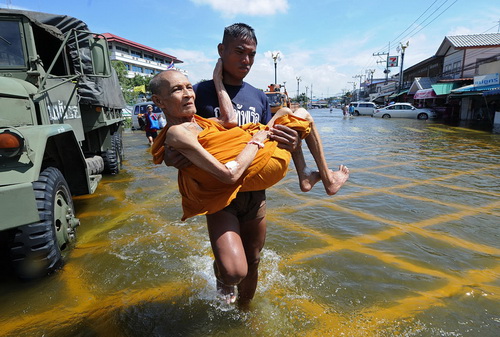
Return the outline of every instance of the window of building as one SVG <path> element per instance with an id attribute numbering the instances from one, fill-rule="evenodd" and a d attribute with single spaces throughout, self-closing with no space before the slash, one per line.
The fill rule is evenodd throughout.
<path id="1" fill-rule="evenodd" d="M 131 50 L 131 54 L 132 56 L 142 58 L 142 53 L 139 51 L 135 50 Z"/>
<path id="2" fill-rule="evenodd" d="M 143 58 L 147 60 L 153 61 L 154 59 L 153 55 L 149 54 L 144 54 Z"/>
<path id="3" fill-rule="evenodd" d="M 132 65 L 132 71 L 141 73 L 143 72 L 143 68 L 135 65 Z"/>
<path id="4" fill-rule="evenodd" d="M 459 73 L 460 69 L 461 61 L 458 61 L 453 63 L 453 67 L 452 72 L 455 74 Z"/>
<path id="5" fill-rule="evenodd" d="M 120 46 L 116 46 L 116 48 L 115 46 L 116 50 L 121 52 L 126 53 L 128 54 L 129 52 L 128 48 L 127 48 Z"/>
<path id="6" fill-rule="evenodd" d="M 145 68 L 144 71 L 145 74 L 151 75 L 155 72 L 154 71 L 153 69 Z"/>
<path id="7" fill-rule="evenodd" d="M 155 60 L 156 62 L 160 63 L 164 63 L 164 60 L 161 58 L 156 57 Z"/>

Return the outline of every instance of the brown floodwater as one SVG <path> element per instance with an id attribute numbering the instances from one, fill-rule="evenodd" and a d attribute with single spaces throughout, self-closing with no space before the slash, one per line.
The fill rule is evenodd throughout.
<path id="1" fill-rule="evenodd" d="M 319 184 L 309 193 L 300 192 L 292 164 L 288 176 L 268 191 L 268 234 L 261 264 L 257 295 L 248 308 L 224 304 L 216 296 L 211 250 L 203 216 L 182 221 L 175 169 L 152 164 L 144 132 L 128 131 L 124 136 L 126 159 L 120 175 L 104 178 L 95 194 L 76 198 L 75 207 L 82 224 L 78 229 L 78 241 L 61 270 L 42 280 L 26 283 L 4 274 L 0 280 L 0 336 L 391 336 L 500 336 L 500 330 L 500 134 L 446 125 L 436 121 L 377 119 L 366 117 L 343 119 L 340 110 L 311 110 L 317 122 L 331 168 L 344 163 L 352 169 L 349 181 L 336 196 L 327 197 Z"/>

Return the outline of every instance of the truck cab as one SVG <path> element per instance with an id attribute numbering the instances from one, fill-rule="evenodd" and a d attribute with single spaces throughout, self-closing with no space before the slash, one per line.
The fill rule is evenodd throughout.
<path id="1" fill-rule="evenodd" d="M 55 270 L 63 263 L 62 252 L 75 242 L 76 228 L 80 223 L 75 215 L 71 196 L 94 193 L 103 173 L 118 174 L 122 156 L 121 135 L 123 127 L 122 109 L 125 105 L 116 74 L 110 65 L 107 43 L 102 35 L 90 32 L 84 22 L 67 16 L 18 10 L 0 9 L 0 213 L 3 219 L 0 223 L 0 234 L 8 238 L 0 242 L 7 242 L 11 262 L 18 275 L 23 278 L 37 277 Z"/>

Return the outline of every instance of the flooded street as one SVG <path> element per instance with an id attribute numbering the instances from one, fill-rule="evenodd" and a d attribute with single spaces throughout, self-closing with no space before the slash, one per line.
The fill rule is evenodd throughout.
<path id="1" fill-rule="evenodd" d="M 345 163 L 351 170 L 351 178 L 336 196 L 327 197 L 320 183 L 309 193 L 301 193 L 292 164 L 287 177 L 268 191 L 268 234 L 262 260 L 256 297 L 249 308 L 244 309 L 222 303 L 216 296 L 210 245 L 203 215 L 182 223 L 176 170 L 152 163 L 144 133 L 128 131 L 124 136 L 126 160 L 120 175 L 104 178 L 95 194 L 76 198 L 75 207 L 82 224 L 78 229 L 78 240 L 62 270 L 38 282 L 22 283 L 5 274 L 0 280 L 0 336 L 7 336 L 404 336 L 498 336 L 500 331 L 500 134 L 444 125 L 437 121 L 382 119 L 363 117 L 343 119 L 340 110 L 311 110 L 320 132 L 328 161 L 332 168 Z"/>

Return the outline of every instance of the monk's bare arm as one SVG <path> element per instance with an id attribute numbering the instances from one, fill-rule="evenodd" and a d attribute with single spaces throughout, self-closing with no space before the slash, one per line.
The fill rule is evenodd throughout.
<path id="1" fill-rule="evenodd" d="M 213 79 L 215 86 L 219 102 L 220 110 L 220 116 L 212 118 L 216 120 L 220 124 L 226 128 L 232 128 L 238 126 L 237 116 L 235 112 L 230 98 L 224 86 L 223 81 L 223 77 L 222 73 L 223 67 L 221 58 L 219 59 L 214 70 L 213 75 Z"/>
<path id="2" fill-rule="evenodd" d="M 252 162 L 260 147 L 255 144 L 247 144 L 241 153 L 234 159 L 235 164 L 227 166 L 221 163 L 199 144 L 197 136 L 189 131 L 182 125 L 171 126 L 167 134 L 166 145 L 174 148 L 182 154 L 196 166 L 206 171 L 211 174 L 220 181 L 227 184 L 233 184 L 239 179 Z M 263 142 L 267 137 L 267 131 L 262 130 L 255 134 L 252 139 L 257 142 Z"/>

